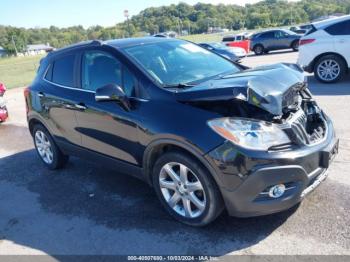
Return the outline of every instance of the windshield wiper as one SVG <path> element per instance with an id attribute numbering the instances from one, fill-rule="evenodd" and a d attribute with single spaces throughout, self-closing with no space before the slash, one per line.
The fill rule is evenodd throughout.
<path id="1" fill-rule="evenodd" d="M 187 88 L 195 86 L 194 84 L 180 83 L 172 85 L 166 85 L 165 88 Z"/>

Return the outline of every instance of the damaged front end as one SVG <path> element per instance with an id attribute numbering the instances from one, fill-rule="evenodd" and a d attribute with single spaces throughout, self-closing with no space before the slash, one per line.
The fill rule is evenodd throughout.
<path id="1" fill-rule="evenodd" d="M 188 89 L 174 93 L 178 101 L 209 111 L 214 112 L 228 119 L 244 119 L 248 124 L 249 120 L 257 120 L 266 123 L 266 126 L 257 127 L 254 121 L 251 125 L 252 128 L 257 128 L 257 133 L 264 129 L 269 129 L 268 125 L 272 125 L 279 128 L 269 131 L 273 133 L 278 129 L 286 133 L 289 139 L 284 139 L 281 134 L 278 138 L 281 142 L 270 141 L 270 145 L 266 148 L 262 146 L 261 150 L 280 150 L 287 149 L 294 145 L 310 145 L 319 143 L 326 137 L 327 129 L 327 117 L 317 105 L 307 87 L 303 74 L 296 65 L 284 64 L 276 64 L 278 65 L 266 66 L 247 70 L 231 75 L 226 75 L 216 79 L 211 80 Z M 229 125 L 232 130 L 235 129 L 234 123 L 225 122 L 225 125 Z M 237 137 L 228 140 L 238 139 Z M 272 135 L 270 139 L 275 139 Z"/>

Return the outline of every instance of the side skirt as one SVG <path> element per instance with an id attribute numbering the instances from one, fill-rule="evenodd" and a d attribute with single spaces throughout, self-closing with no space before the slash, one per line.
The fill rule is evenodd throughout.
<path id="1" fill-rule="evenodd" d="M 79 157 L 98 164 L 112 170 L 116 170 L 120 173 L 130 175 L 143 181 L 147 182 L 146 178 L 143 171 L 142 167 L 136 166 L 100 153 L 72 144 L 66 141 L 62 141 L 61 139 L 55 139 L 56 144 L 64 154 Z"/>

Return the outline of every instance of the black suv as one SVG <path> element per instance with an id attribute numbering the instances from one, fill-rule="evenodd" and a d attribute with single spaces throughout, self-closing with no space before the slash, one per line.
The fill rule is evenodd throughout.
<path id="1" fill-rule="evenodd" d="M 117 173 L 128 173 L 145 181 L 153 187 L 162 204 L 172 216 L 186 224 L 201 226 L 213 221 L 225 208 L 230 215 L 243 217 L 269 214 L 287 209 L 298 203 L 326 177 L 326 170 L 338 150 L 338 146 L 331 120 L 317 105 L 309 92 L 301 68 L 291 64 L 280 64 L 252 69 L 245 68 L 189 42 L 173 39 L 151 37 L 147 38 L 114 40 L 105 42 L 94 41 L 82 43 L 52 52 L 42 60 L 35 81 L 25 90 L 28 123 L 38 155 L 49 169 L 62 168 L 70 155 L 86 158 L 107 167 L 114 167 Z"/>
<path id="2" fill-rule="evenodd" d="M 289 30 L 282 29 L 280 30 L 272 30 L 261 32 L 254 34 L 251 38 L 251 44 L 250 46 L 252 51 L 257 55 L 261 55 L 270 51 L 277 50 L 288 49 L 292 49 L 297 52 L 299 47 L 299 41 L 302 35 L 299 35 L 294 32 Z"/>

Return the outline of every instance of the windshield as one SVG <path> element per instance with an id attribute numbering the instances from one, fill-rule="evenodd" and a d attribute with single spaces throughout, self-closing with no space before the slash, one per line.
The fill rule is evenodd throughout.
<path id="1" fill-rule="evenodd" d="M 126 53 L 133 58 L 157 81 L 164 86 L 173 86 L 187 84 L 194 84 L 224 73 L 229 73 L 231 74 L 240 71 L 238 67 L 225 59 L 194 44 L 187 42 L 178 40 L 174 40 L 130 47 L 125 48 Z"/>

